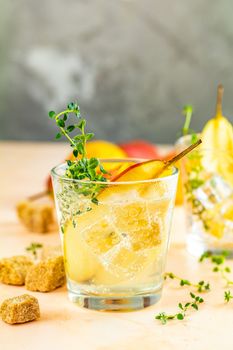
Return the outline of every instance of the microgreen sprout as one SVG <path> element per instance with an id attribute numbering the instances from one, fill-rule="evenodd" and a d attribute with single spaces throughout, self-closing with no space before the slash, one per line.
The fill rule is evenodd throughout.
<path id="1" fill-rule="evenodd" d="M 182 131 L 184 136 L 190 133 L 190 125 L 193 112 L 193 109 L 191 105 L 187 105 L 183 107 L 183 113 L 185 117 L 185 121 Z"/>
<path id="2" fill-rule="evenodd" d="M 40 249 L 44 246 L 40 243 L 35 242 L 31 243 L 28 247 L 24 248 L 27 250 L 25 251 L 31 252 L 35 260 L 36 258 L 37 260 L 38 254 L 38 249 Z"/>

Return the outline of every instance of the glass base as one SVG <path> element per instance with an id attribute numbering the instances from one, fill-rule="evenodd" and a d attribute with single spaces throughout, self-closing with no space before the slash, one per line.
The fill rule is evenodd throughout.
<path id="1" fill-rule="evenodd" d="M 68 295 L 70 300 L 80 306 L 90 309 L 102 311 L 132 311 L 142 309 L 146 307 L 150 306 L 158 302 L 161 297 L 161 290 L 156 292 L 156 294 L 149 294 L 125 297 L 115 297 L 111 296 L 107 297 L 102 296 L 86 295 L 77 294 L 69 290 Z"/>

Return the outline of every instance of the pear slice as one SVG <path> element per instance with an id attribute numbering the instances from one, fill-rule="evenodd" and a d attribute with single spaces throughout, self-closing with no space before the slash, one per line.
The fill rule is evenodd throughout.
<path id="1" fill-rule="evenodd" d="M 178 161 L 191 151 L 203 142 L 199 139 L 197 142 L 191 145 L 178 154 L 167 161 L 155 160 L 154 159 L 134 164 L 130 166 L 124 170 L 114 178 L 110 181 L 116 183 L 116 184 L 112 186 L 108 186 L 99 193 L 98 198 L 100 200 L 105 200 L 110 197 L 110 195 L 114 196 L 114 192 L 122 195 L 128 191 L 135 189 L 140 192 L 148 192 L 148 188 L 151 187 L 151 183 L 144 183 L 143 187 L 143 181 L 155 179 L 161 177 L 165 177 L 171 175 L 173 171 L 172 166 Z M 117 186 L 117 181 L 118 182 L 126 184 L 124 185 Z M 141 181 L 138 185 L 135 181 Z M 157 187 L 158 193 L 160 188 L 158 185 Z"/>
<path id="2" fill-rule="evenodd" d="M 172 174 L 172 170 L 173 169 L 170 167 L 203 142 L 199 139 L 197 142 L 191 145 L 178 154 L 167 161 L 162 161 L 154 159 L 135 164 L 126 169 L 121 173 L 115 177 L 112 181 L 118 181 L 122 182 L 127 181 L 141 181 L 153 179 L 170 175 Z"/>
<path id="3" fill-rule="evenodd" d="M 65 267 L 68 278 L 72 281 L 78 282 L 80 283 L 87 282 L 94 276 L 99 264 L 97 257 L 93 254 L 83 238 L 82 232 L 77 228 L 74 227 L 71 221 L 65 225 L 63 239 Z"/>

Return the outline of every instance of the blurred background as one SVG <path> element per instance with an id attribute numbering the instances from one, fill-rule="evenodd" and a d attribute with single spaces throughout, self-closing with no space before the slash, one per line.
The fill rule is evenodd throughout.
<path id="1" fill-rule="evenodd" d="M 233 26 L 232 15 L 233 5 L 231 0 L 176 0 L 104 0 L 0 0 L 0 119 L 0 140 L 53 140 L 56 127 L 46 114 L 51 109 L 58 111 L 77 97 L 83 115 L 87 118 L 90 129 L 94 130 L 97 138 L 118 141 L 142 138 L 158 143 L 173 143 L 178 135 L 184 120 L 180 112 L 184 104 L 193 104 L 195 112 L 192 124 L 193 129 L 200 130 L 208 119 L 214 114 L 216 90 L 219 81 L 225 85 L 224 112 L 233 122 L 233 100 L 232 96 L 233 80 Z"/>

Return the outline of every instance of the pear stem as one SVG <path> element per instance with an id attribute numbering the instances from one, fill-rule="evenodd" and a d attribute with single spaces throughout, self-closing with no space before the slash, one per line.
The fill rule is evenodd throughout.
<path id="1" fill-rule="evenodd" d="M 162 174 L 164 170 L 170 166 L 178 161 L 202 143 L 202 141 L 200 138 L 198 141 L 191 145 L 187 148 L 178 154 L 174 157 L 167 161 L 164 166 L 156 175 L 156 177 Z"/>
<path id="2" fill-rule="evenodd" d="M 202 141 L 200 138 L 198 141 L 191 145 L 181 152 L 174 157 L 167 161 L 168 166 L 175 163 L 182 158 L 187 154 L 193 150 L 195 148 L 202 143 Z"/>
<path id="3" fill-rule="evenodd" d="M 217 95 L 216 112 L 216 117 L 222 116 L 222 102 L 223 98 L 224 88 L 222 84 L 219 84 L 218 87 L 217 91 Z"/>

